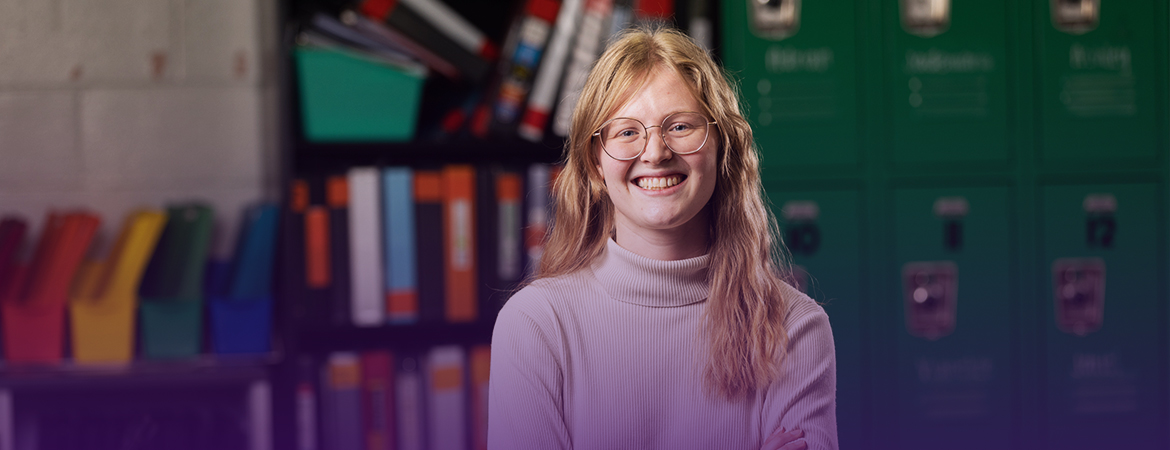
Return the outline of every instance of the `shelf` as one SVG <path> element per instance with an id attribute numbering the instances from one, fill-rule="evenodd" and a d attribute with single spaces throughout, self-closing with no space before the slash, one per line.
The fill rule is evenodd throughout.
<path id="1" fill-rule="evenodd" d="M 430 323 L 403 325 L 391 325 L 367 328 L 351 327 L 338 327 L 306 329 L 299 336 L 299 348 L 305 352 L 321 354 L 337 351 L 356 351 L 391 348 L 407 351 L 420 351 L 437 345 L 460 344 L 466 345 L 490 343 L 493 326 L 492 322 L 481 321 L 466 324 Z"/>
<path id="2" fill-rule="evenodd" d="M 499 139 L 479 140 L 468 138 L 453 138 L 449 141 L 433 142 L 378 143 L 313 143 L 301 141 L 297 146 L 297 172 L 340 169 L 360 165 L 390 165 L 435 166 L 454 163 L 489 164 L 512 164 L 555 163 L 561 158 L 562 150 L 559 146 L 548 144 L 537 144 L 519 139 L 503 140 Z"/>
<path id="3" fill-rule="evenodd" d="M 37 390 L 103 390 L 198 387 L 224 385 L 245 385 L 252 382 L 266 380 L 270 369 L 279 359 L 275 354 L 248 356 L 205 356 L 197 359 L 168 361 L 137 361 L 123 365 L 81 365 L 70 363 L 52 366 L 42 366 L 0 365 L 0 390 L 26 391 Z"/>

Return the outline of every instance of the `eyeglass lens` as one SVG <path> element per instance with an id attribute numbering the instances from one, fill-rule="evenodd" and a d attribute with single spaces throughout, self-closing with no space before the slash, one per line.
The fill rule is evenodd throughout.
<path id="1" fill-rule="evenodd" d="M 611 156 L 618 159 L 631 159 L 637 157 L 644 149 L 648 142 L 650 130 L 639 120 L 628 118 L 618 118 L 609 122 L 598 131 L 603 148 Z M 696 152 L 704 145 L 708 132 L 708 119 L 701 114 L 688 112 L 673 114 L 666 119 L 661 126 L 662 137 L 669 149 L 679 154 L 687 154 Z"/>

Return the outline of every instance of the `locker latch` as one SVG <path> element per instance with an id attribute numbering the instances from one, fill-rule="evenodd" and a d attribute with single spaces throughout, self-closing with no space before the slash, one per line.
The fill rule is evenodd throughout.
<path id="1" fill-rule="evenodd" d="M 1099 329 L 1102 325 L 1105 282 L 1105 264 L 1100 258 L 1062 258 L 1053 262 L 1053 285 L 1056 322 L 1061 331 L 1079 336 L 1084 336 Z"/>
<path id="2" fill-rule="evenodd" d="M 956 320 L 957 286 L 957 267 L 952 261 L 931 261 L 929 262 L 911 262 L 904 265 L 902 271 L 906 325 L 909 333 L 914 336 L 931 340 L 935 340 L 951 334 L 955 330 Z"/>

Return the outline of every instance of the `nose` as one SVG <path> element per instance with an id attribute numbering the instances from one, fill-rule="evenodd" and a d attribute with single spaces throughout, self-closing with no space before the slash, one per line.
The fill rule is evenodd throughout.
<path id="1" fill-rule="evenodd" d="M 640 159 L 647 164 L 660 164 L 672 158 L 674 153 L 667 147 L 663 138 L 664 137 L 662 127 L 658 126 L 647 127 L 646 140 L 647 138 L 646 147 Z M 653 128 L 657 128 L 658 135 L 654 136 Z"/>

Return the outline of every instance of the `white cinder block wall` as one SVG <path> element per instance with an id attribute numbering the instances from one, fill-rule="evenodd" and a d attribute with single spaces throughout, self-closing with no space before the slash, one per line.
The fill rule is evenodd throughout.
<path id="1" fill-rule="evenodd" d="M 276 48 L 275 0 L 0 0 L 0 215 L 16 215 L 28 220 L 35 240 L 47 211 L 82 208 L 98 213 L 104 222 L 91 254 L 103 257 L 127 213 L 141 207 L 160 208 L 177 201 L 202 200 L 216 208 L 217 228 L 212 253 L 229 256 L 243 208 L 256 201 L 277 199 L 278 162 L 275 146 L 275 85 L 272 71 Z"/>

